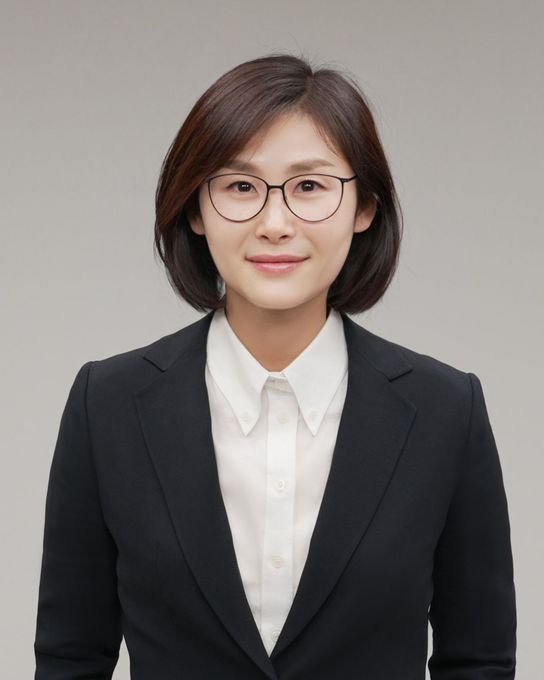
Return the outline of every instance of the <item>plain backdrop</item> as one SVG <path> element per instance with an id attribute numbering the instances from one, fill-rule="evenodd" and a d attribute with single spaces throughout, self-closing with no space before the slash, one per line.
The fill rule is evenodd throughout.
<path id="1" fill-rule="evenodd" d="M 33 649 L 47 479 L 62 411 L 76 371 L 82 364 L 141 346 L 202 317 L 174 295 L 153 251 L 154 197 L 161 161 L 196 98 L 220 75 L 238 63 L 282 49 L 352 73 L 369 98 L 404 211 L 404 235 L 399 272 L 383 300 L 355 321 L 384 337 L 480 376 L 502 464 L 510 514 L 518 610 L 518 674 L 519 680 L 532 680 L 541 673 L 544 595 L 542 396 L 544 329 L 543 315 L 544 69 L 544 5 L 540 2 L 481 1 L 279 1 L 187 2 L 2 0 L 0 7 L 1 179 L 1 445 L 0 676 L 14 680 L 33 677 Z M 123 642 L 115 679 L 129 678 L 128 654 Z"/>

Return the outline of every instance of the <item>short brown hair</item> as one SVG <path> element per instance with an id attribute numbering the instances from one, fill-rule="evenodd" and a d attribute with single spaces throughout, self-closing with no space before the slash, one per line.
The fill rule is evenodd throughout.
<path id="1" fill-rule="evenodd" d="M 331 141 L 351 165 L 357 177 L 357 205 L 359 210 L 370 201 L 377 201 L 377 211 L 369 228 L 353 235 L 351 246 L 342 269 L 328 291 L 327 306 L 346 313 L 360 313 L 372 307 L 385 293 L 397 268 L 402 230 L 402 213 L 391 174 L 369 106 L 357 83 L 350 75 L 328 67 L 314 68 L 306 58 L 283 53 L 275 53 L 242 63 L 225 73 L 201 95 L 182 124 L 163 161 L 155 198 L 156 210 L 154 245 L 166 269 L 168 278 L 175 291 L 195 309 L 205 312 L 225 307 L 221 277 L 214 263 L 205 238 L 192 231 L 186 215 L 199 214 L 198 191 L 201 183 L 243 149 L 252 137 L 281 114 L 295 112 L 309 115 L 325 139 Z"/>

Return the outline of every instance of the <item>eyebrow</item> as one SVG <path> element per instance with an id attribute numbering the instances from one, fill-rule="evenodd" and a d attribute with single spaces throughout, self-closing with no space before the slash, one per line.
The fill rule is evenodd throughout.
<path id="1" fill-rule="evenodd" d="M 310 171 L 318 167 L 333 167 L 336 165 L 324 159 L 314 158 L 292 163 L 286 168 L 287 172 L 305 172 Z M 229 160 L 223 167 L 232 169 L 244 172 L 257 173 L 260 169 L 250 162 L 234 158 Z"/>

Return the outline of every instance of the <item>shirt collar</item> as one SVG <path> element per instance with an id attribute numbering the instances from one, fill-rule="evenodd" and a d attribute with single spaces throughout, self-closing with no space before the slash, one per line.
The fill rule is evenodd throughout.
<path id="1" fill-rule="evenodd" d="M 303 417 L 310 431 L 315 435 L 332 400 L 344 377 L 348 367 L 348 358 L 342 318 L 339 312 L 331 308 L 325 323 L 311 343 L 282 372 L 272 372 L 263 367 L 242 343 L 234 332 L 227 319 L 224 309 L 215 310 L 210 326 L 207 339 L 207 366 L 216 384 L 229 403 L 245 436 L 251 431 L 260 416 L 262 388 L 268 380 L 280 379 L 279 388 L 283 384 L 294 393 Z"/>

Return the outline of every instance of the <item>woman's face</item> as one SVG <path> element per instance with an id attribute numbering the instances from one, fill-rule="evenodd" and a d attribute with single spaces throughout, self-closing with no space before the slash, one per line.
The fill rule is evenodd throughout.
<path id="1" fill-rule="evenodd" d="M 342 201 L 336 212 L 329 218 L 318 222 L 307 222 L 293 214 L 284 202 L 281 190 L 271 189 L 265 207 L 253 218 L 243 222 L 233 222 L 221 216 L 212 205 L 206 183 L 201 186 L 199 194 L 200 216 L 189 219 L 193 232 L 205 236 L 213 260 L 226 286 L 226 295 L 229 306 L 236 300 L 259 308 L 273 310 L 291 309 L 321 300 L 325 310 L 328 289 L 340 272 L 347 256 L 354 232 L 364 231 L 370 226 L 375 212 L 375 205 L 356 215 L 356 180 L 345 183 Z M 237 156 L 236 160 L 252 163 L 252 169 L 246 172 L 259 176 L 271 184 L 279 184 L 303 171 L 290 169 L 290 165 L 314 159 L 320 159 L 328 163 L 312 166 L 312 173 L 324 173 L 346 178 L 354 176 L 353 170 L 343 158 L 329 148 L 309 117 L 298 114 L 285 114 L 273 122 L 266 131 L 253 140 Z M 247 258 L 262 255 L 288 254 L 308 258 L 292 271 L 278 273 L 260 270 Z M 240 172 L 238 168 L 225 166 L 216 170 L 213 174 Z M 228 190 L 246 191 L 252 187 L 237 185 Z M 312 189 L 312 185 L 304 185 L 303 190 Z"/>

